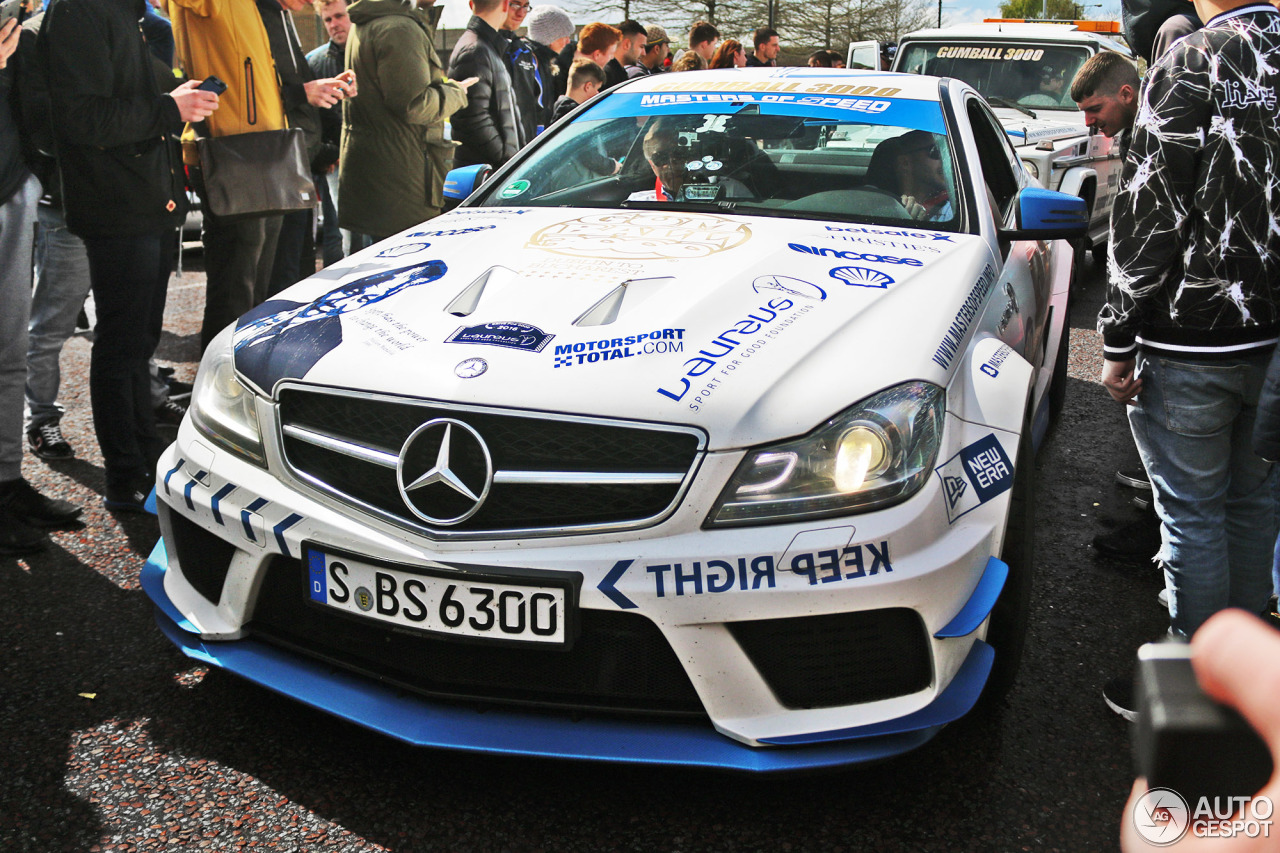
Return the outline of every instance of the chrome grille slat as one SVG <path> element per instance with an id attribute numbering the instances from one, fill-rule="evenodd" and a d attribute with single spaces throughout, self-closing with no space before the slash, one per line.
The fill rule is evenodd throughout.
<path id="1" fill-rule="evenodd" d="M 706 446 L 705 434 L 695 428 L 445 403 L 291 384 L 280 387 L 278 408 L 280 444 L 287 467 L 298 481 L 367 513 L 434 538 L 511 538 L 634 529 L 656 523 L 672 513 L 688 488 Z M 476 516 L 445 527 L 422 521 L 403 503 L 396 480 L 399 449 L 418 426 L 437 418 L 457 419 L 476 429 L 494 455 L 491 491 Z"/>
<path id="2" fill-rule="evenodd" d="M 682 483 L 685 472 L 629 473 L 611 473 L 556 471 L 512 471 L 500 470 L 494 472 L 493 480 L 494 484 L 637 485 L 669 485 Z M 362 445 L 357 442 L 320 431 L 285 424 L 283 431 L 287 435 L 329 450 L 396 470 L 398 455 L 380 448 Z"/>

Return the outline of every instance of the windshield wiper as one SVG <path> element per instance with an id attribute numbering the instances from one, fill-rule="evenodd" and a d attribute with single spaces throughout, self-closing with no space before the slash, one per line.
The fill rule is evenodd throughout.
<path id="1" fill-rule="evenodd" d="M 1034 119 L 1039 118 L 1032 110 L 1010 99 L 995 97 L 988 97 L 987 101 L 993 105 L 1014 109 Z"/>

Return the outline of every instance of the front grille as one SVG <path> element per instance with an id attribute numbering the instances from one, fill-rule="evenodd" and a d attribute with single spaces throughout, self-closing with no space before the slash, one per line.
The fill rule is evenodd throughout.
<path id="1" fill-rule="evenodd" d="M 642 526 L 661 519 L 674 508 L 688 484 L 704 444 L 704 436 L 694 429 L 468 407 L 294 386 L 281 391 L 278 405 L 285 461 L 301 479 L 345 501 L 432 536 L 536 535 Z M 395 464 L 407 439 L 422 425 L 440 417 L 465 423 L 482 438 L 492 459 L 493 483 L 478 512 L 456 523 L 426 521 L 409 509 L 399 491 Z M 461 515 L 474 501 L 442 489 L 430 518 L 441 519 Z M 455 464 L 483 471 L 483 455 L 458 451 Z M 434 448 L 423 454 L 434 460 Z"/>
<path id="2" fill-rule="evenodd" d="M 871 702 L 919 692 L 929 686 L 932 676 L 931 654 L 925 625 L 917 612 L 907 607 L 793 618 L 728 623 L 728 628 L 782 704 L 790 708 L 824 708 Z"/>
<path id="3" fill-rule="evenodd" d="M 580 634 L 569 649 L 498 647 L 405 631 L 382 623 L 350 617 L 309 601 L 302 561 L 275 556 L 268 567 L 249 629 L 256 636 L 408 690 L 438 698 L 578 709 L 705 716 L 705 712 L 683 667 L 658 628 L 648 619 L 634 614 L 589 610 L 579 610 Z"/>
<path id="4" fill-rule="evenodd" d="M 157 501 L 157 511 L 168 520 L 171 537 L 170 545 L 183 575 L 196 591 L 212 603 L 217 604 L 235 551 L 235 546 L 203 528 L 179 513 L 173 511 L 162 501 Z"/>

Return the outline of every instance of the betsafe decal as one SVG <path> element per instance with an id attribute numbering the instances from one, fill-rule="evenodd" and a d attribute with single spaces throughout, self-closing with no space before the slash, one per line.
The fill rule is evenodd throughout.
<path id="1" fill-rule="evenodd" d="M 233 338 L 234 359 L 237 370 L 263 391 L 268 391 L 283 378 L 302 379 L 318 361 L 342 343 L 342 316 L 379 303 L 407 289 L 437 281 L 448 271 L 443 260 L 432 260 L 411 266 L 378 272 L 344 284 L 307 303 L 278 300 L 268 301 L 240 317 Z"/>

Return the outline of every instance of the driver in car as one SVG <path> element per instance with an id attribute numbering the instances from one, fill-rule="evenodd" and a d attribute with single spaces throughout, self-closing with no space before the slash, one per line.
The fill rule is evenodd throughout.
<path id="1" fill-rule="evenodd" d="M 683 141 L 675 124 L 659 120 L 652 125 L 644 138 L 643 152 L 655 177 L 654 189 L 634 192 L 628 197 L 628 201 L 712 201 L 728 198 L 749 198 L 751 194 L 747 187 L 736 179 L 723 176 L 729 169 L 727 164 L 711 155 L 698 158 Z"/>
<path id="2" fill-rule="evenodd" d="M 1038 92 L 1025 96 L 1019 100 L 1020 104 L 1031 106 L 1055 107 L 1064 105 L 1064 91 L 1066 87 L 1066 79 L 1065 70 L 1046 65 L 1041 69 Z"/>
<path id="3" fill-rule="evenodd" d="M 867 173 L 875 182 L 876 187 L 898 198 L 913 220 L 949 221 L 954 214 L 950 196 L 950 187 L 944 171 L 938 138 L 926 130 L 913 130 L 880 143 L 873 155 Z"/>

